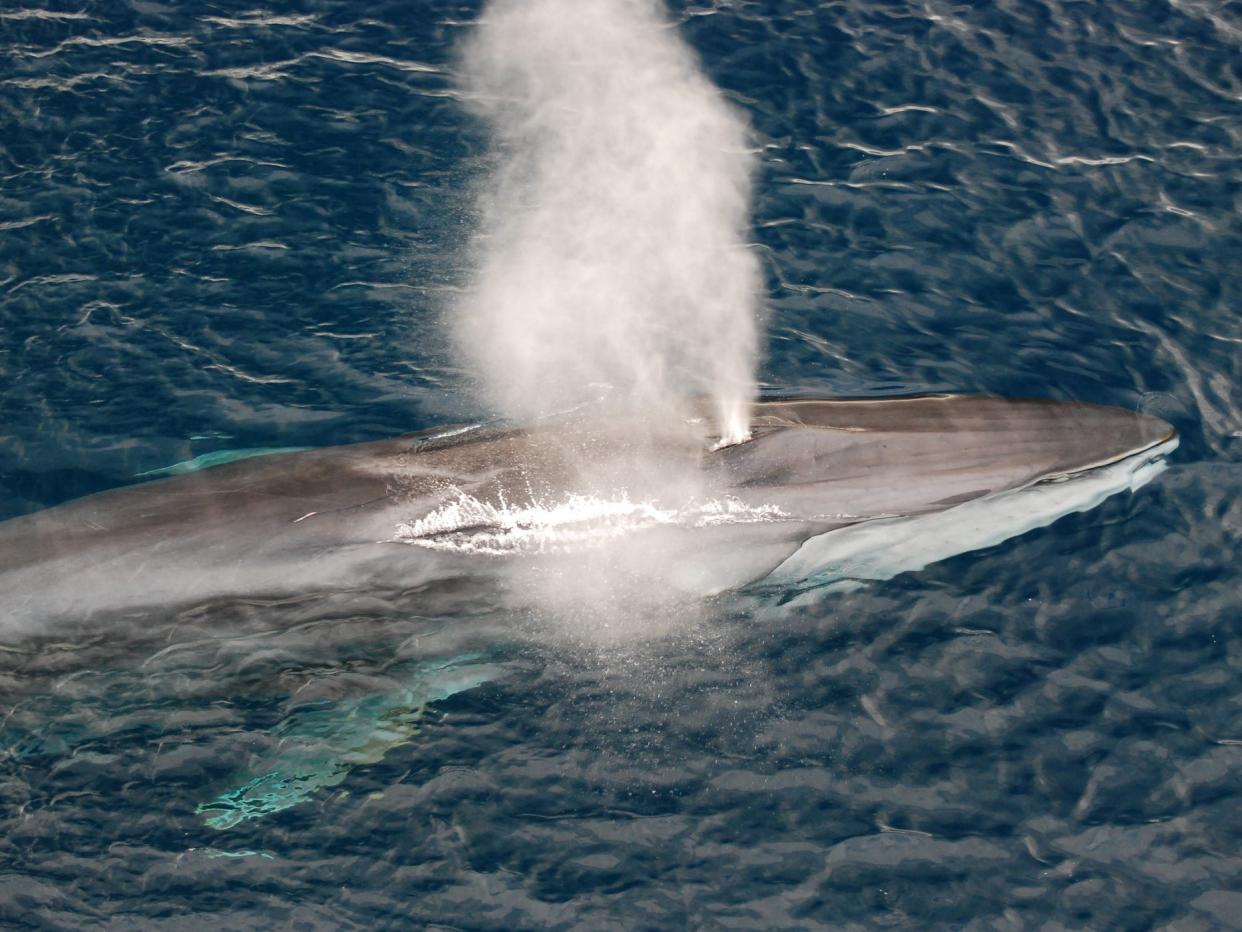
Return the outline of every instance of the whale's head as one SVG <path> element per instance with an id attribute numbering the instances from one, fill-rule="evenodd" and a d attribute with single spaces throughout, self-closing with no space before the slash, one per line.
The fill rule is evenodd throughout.
<path id="1" fill-rule="evenodd" d="M 1041 482 L 1062 480 L 1123 461 L 1160 458 L 1176 444 L 1176 430 L 1164 420 L 1123 409 L 1086 403 L 944 395 L 892 399 L 770 401 L 754 405 L 751 440 L 718 450 L 709 456 L 706 464 L 746 499 L 766 498 L 806 513 L 835 511 L 853 517 L 920 513 Z"/>

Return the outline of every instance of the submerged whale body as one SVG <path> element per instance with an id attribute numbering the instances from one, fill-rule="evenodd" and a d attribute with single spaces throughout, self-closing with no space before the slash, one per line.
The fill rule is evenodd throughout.
<path id="1" fill-rule="evenodd" d="M 282 716 L 257 752 L 245 731 L 192 736 L 237 766 L 193 789 L 204 825 L 220 831 L 291 808 L 343 783 L 356 766 L 375 763 L 417 733 L 425 707 L 507 675 L 503 628 L 512 617 L 493 583 L 510 579 L 580 580 L 589 599 L 620 580 L 622 593 L 601 593 L 628 612 L 652 588 L 696 596 L 747 586 L 789 600 L 806 590 L 883 578 L 1012 537 L 1150 480 L 1178 441 L 1171 426 L 1155 418 L 1088 404 L 953 396 L 896 399 L 762 402 L 754 407 L 750 441 L 712 450 L 706 424 L 698 432 L 604 423 L 552 423 L 526 429 L 457 428 L 338 448 L 264 455 L 98 494 L 0 524 L 0 688 L 14 687 L 0 740 L 0 762 L 58 758 L 153 715 L 148 728 L 159 734 L 172 707 L 231 708 L 240 691 L 274 695 Z"/>
<path id="2" fill-rule="evenodd" d="M 620 538 L 640 538 L 672 586 L 700 595 L 767 582 L 795 589 L 852 579 L 882 578 L 1016 535 L 1150 479 L 1177 441 L 1174 428 L 1158 418 L 1091 404 L 962 396 L 924 396 L 898 399 L 770 401 L 754 405 L 751 440 L 716 450 L 686 440 L 686 432 L 650 433 L 643 460 L 664 460 L 694 481 L 684 494 L 647 499 L 626 456 L 628 431 L 548 424 L 526 429 L 459 428 L 335 448 L 269 455 L 94 495 L 0 524 L 0 586 L 6 611 L 0 638 L 9 642 L 65 623 L 75 625 L 225 598 L 287 596 L 388 586 L 410 589 L 444 580 L 503 574 L 524 561 L 553 559 Z M 580 470 L 583 460 L 605 464 L 588 476 Z"/>

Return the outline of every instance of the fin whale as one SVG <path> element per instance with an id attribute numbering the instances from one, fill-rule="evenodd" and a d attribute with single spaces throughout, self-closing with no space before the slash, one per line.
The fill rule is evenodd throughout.
<path id="1" fill-rule="evenodd" d="M 458 428 L 335 448 L 278 453 L 108 491 L 0 523 L 0 585 L 5 607 L 0 643 L 47 632 L 59 624 L 75 626 L 224 598 L 292 596 L 318 592 L 355 592 L 373 586 L 415 587 L 503 572 L 516 558 L 549 559 L 597 536 L 631 534 L 649 539 L 677 585 L 688 592 L 711 593 L 770 581 L 805 587 L 844 578 L 878 578 L 1004 539 L 1142 483 L 1177 441 L 1175 429 L 1158 418 L 1094 404 L 933 394 L 908 398 L 766 401 L 754 405 L 751 440 L 719 449 L 655 438 L 655 453 L 690 467 L 698 483 L 693 504 L 631 500 L 604 476 L 588 496 L 573 465 L 587 455 L 607 459 L 609 442 L 624 450 L 625 432 L 568 439 L 557 423 L 522 429 Z M 880 566 L 865 553 L 900 550 L 900 544 L 918 544 L 909 559 Z M 961 517 L 974 531 L 953 524 Z"/>
<path id="2" fill-rule="evenodd" d="M 570 559 L 599 541 L 629 543 L 625 558 L 650 554 L 662 580 L 694 595 L 747 586 L 786 601 L 812 589 L 884 578 L 1015 536 L 1152 479 L 1178 441 L 1173 427 L 1156 418 L 1089 404 L 958 396 L 893 399 L 771 401 L 754 406 L 751 440 L 721 449 L 686 442 L 685 431 L 648 435 L 649 448 L 693 480 L 684 501 L 651 501 L 616 481 L 642 479 L 626 455 L 630 431 L 572 431 L 554 423 L 527 429 L 456 428 L 331 449 L 271 453 L 108 491 L 0 524 L 0 682 L 15 689 L 0 740 L 0 761 L 57 758 L 150 714 L 162 721 L 171 702 L 199 709 L 248 689 L 275 690 L 284 712 L 260 753 L 213 734 L 211 757 L 237 761 L 207 779 L 196 811 L 209 829 L 224 830 L 302 804 L 413 738 L 427 706 L 506 675 L 502 631 L 479 605 L 493 598 L 488 582 L 517 568 Z M 578 466 L 586 455 L 606 467 L 585 476 Z M 471 624 L 444 624 L 437 616 L 461 617 L 464 605 Z M 383 602 L 377 594 L 394 589 L 407 598 Z"/>

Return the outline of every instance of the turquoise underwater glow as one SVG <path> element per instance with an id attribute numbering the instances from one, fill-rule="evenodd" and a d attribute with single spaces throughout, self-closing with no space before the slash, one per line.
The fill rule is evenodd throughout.
<path id="1" fill-rule="evenodd" d="M 316 791 L 341 785 L 356 766 L 381 762 L 387 752 L 414 738 L 427 705 L 488 682 L 498 671 L 482 662 L 478 655 L 463 656 L 394 670 L 389 674 L 406 682 L 394 692 L 357 696 L 340 702 L 318 703 L 294 711 L 271 731 L 277 742 L 275 753 L 256 762 L 251 769 L 263 771 L 241 785 L 197 806 L 207 825 L 215 829 L 229 829 L 244 821 L 279 812 L 308 799 Z"/>

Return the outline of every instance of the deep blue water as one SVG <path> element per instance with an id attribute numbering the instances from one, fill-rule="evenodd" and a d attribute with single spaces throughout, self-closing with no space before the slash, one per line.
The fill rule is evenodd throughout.
<path id="1" fill-rule="evenodd" d="M 769 280 L 765 389 L 861 395 L 947 390 L 1078 399 L 1144 409 L 1174 421 L 1184 438 L 1168 472 L 1148 487 L 1010 542 L 863 589 L 780 610 L 724 599 L 686 636 L 602 654 L 532 637 L 502 649 L 507 675 L 429 706 L 410 739 L 299 806 L 219 831 L 194 811 L 267 745 L 302 685 L 377 677 L 394 645 L 452 628 L 455 619 L 414 617 L 402 599 L 369 603 L 312 646 L 267 631 L 256 607 L 249 639 L 182 662 L 149 649 L 138 677 L 69 669 L 76 644 L 0 668 L 0 716 L 22 745 L 0 760 L 0 925 L 9 928 L 538 928 L 1242 928 L 1242 577 L 1236 556 L 1242 531 L 1242 11 L 1232 2 L 833 2 L 816 6 L 772 1 L 674 7 L 680 29 L 713 78 L 751 119 L 762 151 L 753 236 Z M 453 92 L 453 50 L 480 10 L 476 3 L 86 3 L 49 9 L 8 0 L 0 23 L 0 518 L 133 481 L 137 474 L 219 449 L 327 445 L 381 437 L 468 417 L 436 324 L 465 278 L 472 186 L 485 164 L 487 140 Z"/>

